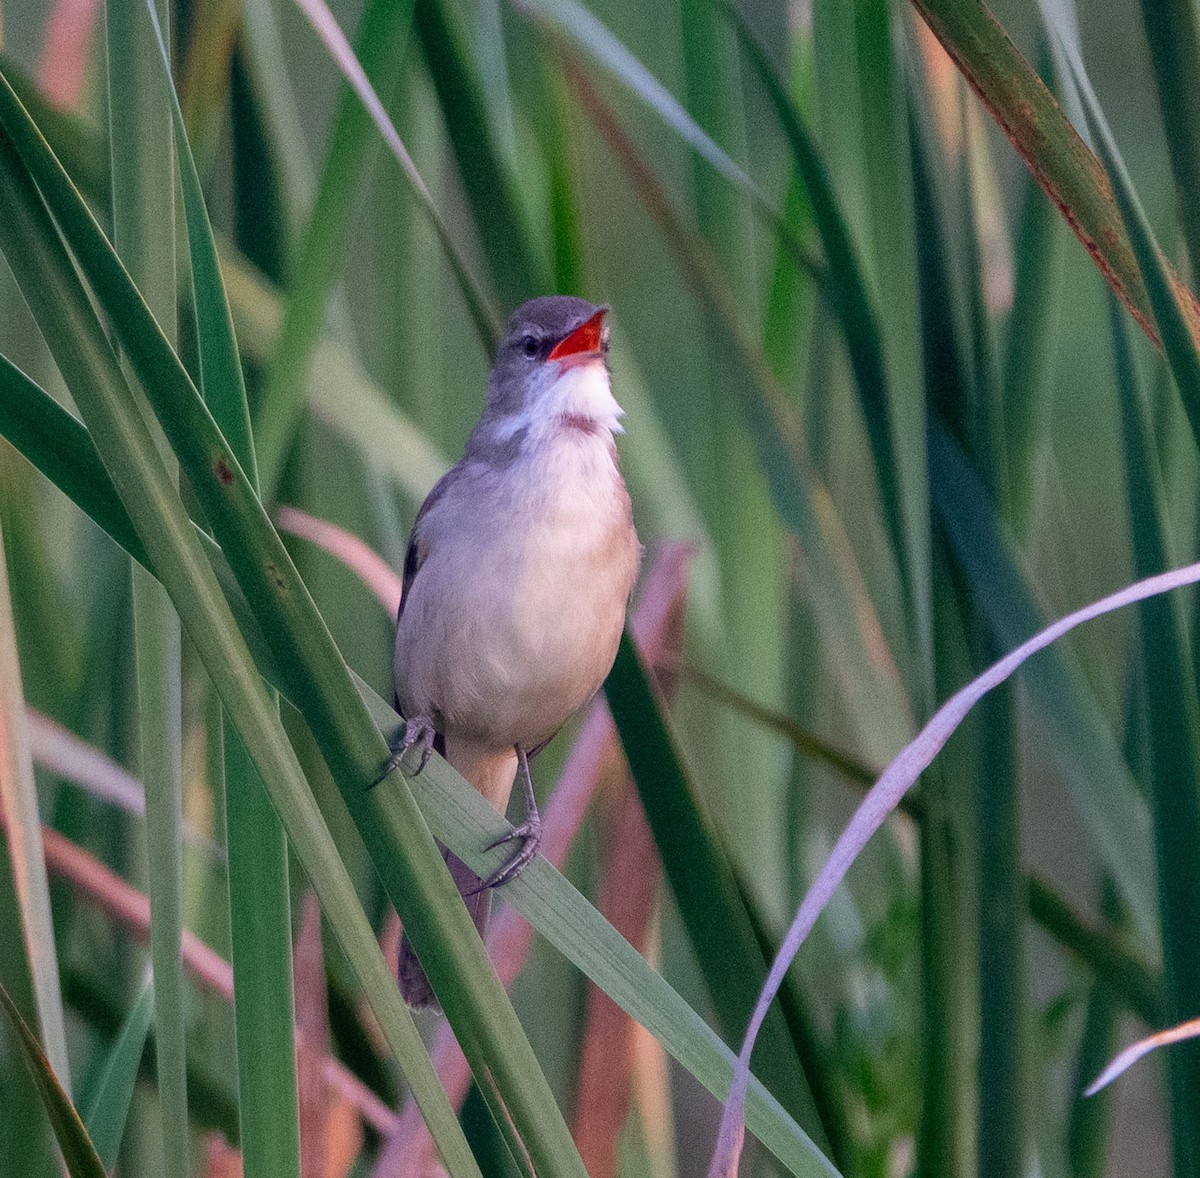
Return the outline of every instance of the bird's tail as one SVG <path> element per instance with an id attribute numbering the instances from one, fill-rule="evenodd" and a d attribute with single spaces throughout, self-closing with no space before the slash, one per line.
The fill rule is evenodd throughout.
<path id="1" fill-rule="evenodd" d="M 440 1009 L 427 977 L 419 962 L 408 937 L 404 935 L 401 939 L 398 966 L 398 981 L 402 997 L 413 1008 Z M 485 937 L 491 908 L 491 890 L 469 894 L 481 884 L 480 877 L 448 849 L 442 848 L 445 861 L 481 937 Z"/>
<path id="2" fill-rule="evenodd" d="M 498 754 L 468 742 L 449 739 L 447 743 L 447 760 L 503 814 L 516 776 L 517 758 L 514 749 Z M 481 937 L 485 938 L 491 907 L 491 889 L 475 893 L 482 881 L 478 875 L 449 850 L 442 847 L 445 862 Z M 401 996 L 413 1008 L 440 1009 L 427 977 L 408 938 L 405 934 L 401 939 L 397 974 Z"/>

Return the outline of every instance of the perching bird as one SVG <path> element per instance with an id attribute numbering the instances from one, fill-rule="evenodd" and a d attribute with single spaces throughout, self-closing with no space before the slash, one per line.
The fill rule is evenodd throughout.
<path id="1" fill-rule="evenodd" d="M 600 688 L 614 660 L 641 554 L 613 439 L 623 412 L 611 392 L 606 360 L 608 345 L 607 311 L 575 297 L 535 298 L 510 318 L 488 384 L 486 406 L 461 459 L 434 487 L 417 514 L 405 561 L 393 674 L 399 709 L 408 722 L 397 755 L 420 742 L 423 766 L 435 739 L 451 764 L 503 814 L 519 767 L 525 792 L 526 821 L 507 837 L 522 845 L 500 870 L 484 881 L 447 850 L 446 861 L 482 936 L 490 909 L 490 888 L 513 878 L 535 855 L 542 830 L 526 761 Z M 401 944 L 398 973 L 401 994 L 415 1007 L 437 1005 L 427 979 L 406 937 Z"/>

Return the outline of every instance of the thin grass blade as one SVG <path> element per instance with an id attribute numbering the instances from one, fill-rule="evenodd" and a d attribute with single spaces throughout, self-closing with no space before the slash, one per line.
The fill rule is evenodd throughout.
<path id="1" fill-rule="evenodd" d="M 136 565 L 132 569 L 137 713 L 140 773 L 146 787 L 146 850 L 152 926 L 151 945 L 156 1015 L 156 1050 L 160 1121 L 163 1143 L 177 1142 L 186 1161 L 189 1142 L 183 971 L 181 961 L 182 920 L 181 629 L 166 593 L 146 570 Z M 109 110 L 121 113 L 109 121 L 114 246 L 141 283 L 168 337 L 176 333 L 175 188 L 173 137 L 154 32 L 140 0 L 123 0 L 106 6 Z"/>
<path id="2" fill-rule="evenodd" d="M 153 1019 L 154 993 L 151 978 L 147 976 L 104 1063 L 95 1092 L 88 1105 L 84 1121 L 88 1132 L 105 1169 L 111 1171 L 116 1164 L 118 1153 L 128 1117 L 140 1065 Z"/>
<path id="3" fill-rule="evenodd" d="M 1150 762 L 1150 791 L 1157 857 L 1160 917 L 1169 1018 L 1178 1021 L 1200 1009 L 1200 798 L 1196 786 L 1200 755 L 1200 711 L 1185 628 L 1173 601 L 1156 598 L 1140 606 L 1140 632 L 1146 680 Z M 1169 564 L 1164 528 L 1166 511 L 1145 419 L 1145 403 L 1118 306 L 1109 301 L 1122 426 L 1135 575 L 1142 576 Z M 1192 1137 L 1200 1110 L 1200 1048 L 1193 1047 L 1172 1053 L 1168 1061 L 1172 1092 L 1172 1119 L 1178 1157 L 1185 1157 L 1200 1144 Z"/>
<path id="4" fill-rule="evenodd" d="M 36 1037 L 25 1022 L 7 990 L 0 983 L 0 1008 L 10 1028 L 35 1084 L 63 1155 L 70 1178 L 107 1178 L 104 1167 L 77 1112 L 56 1076 Z"/>

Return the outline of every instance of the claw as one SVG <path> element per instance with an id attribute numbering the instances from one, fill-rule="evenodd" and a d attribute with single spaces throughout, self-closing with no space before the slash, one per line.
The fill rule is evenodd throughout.
<path id="1" fill-rule="evenodd" d="M 521 847 L 494 872 L 485 879 L 467 895 L 473 895 L 488 889 L 500 886 L 516 878 L 535 857 L 540 846 L 542 835 L 541 819 L 534 821 L 527 821 L 489 844 L 486 849 L 490 850 L 510 842 L 521 841 Z"/>
<path id="2" fill-rule="evenodd" d="M 522 845 L 512 856 L 467 895 L 473 895 L 488 889 L 500 886 L 516 878 L 537 854 L 542 838 L 542 824 L 534 793 L 526 755 L 522 746 L 517 745 L 516 750 L 523 781 L 527 814 L 526 821 L 490 843 L 485 850 L 491 850 L 510 842 L 520 841 Z"/>
<path id="3" fill-rule="evenodd" d="M 394 770 L 401 767 L 408 750 L 418 744 L 422 747 L 419 763 L 412 775 L 417 776 L 424 770 L 432 753 L 436 732 L 431 720 L 423 716 L 416 716 L 406 722 L 403 734 L 392 746 L 392 750 L 381 771 L 368 788 L 373 788 L 381 782 Z"/>

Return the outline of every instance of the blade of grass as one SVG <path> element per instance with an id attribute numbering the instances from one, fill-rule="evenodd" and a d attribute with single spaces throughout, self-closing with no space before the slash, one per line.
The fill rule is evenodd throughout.
<path id="1" fill-rule="evenodd" d="M 502 1088 L 509 1111 L 532 1155 L 553 1172 L 578 1172 L 578 1154 L 510 1004 L 491 969 L 478 936 L 403 777 L 393 771 L 386 788 L 365 790 L 389 756 L 387 745 L 365 711 L 341 657 L 261 505 L 195 389 L 75 190 L 7 87 L 0 85 L 0 119 L 24 148 L 78 253 L 77 258 L 103 294 L 111 318 L 190 480 L 280 664 L 287 685 L 318 741 L 382 878 L 443 1004 L 480 1076 L 491 1075 Z M 50 251 L 61 286 L 54 293 L 25 291 L 53 325 L 64 306 L 86 305 L 85 295 L 71 279 L 68 260 L 55 254 L 53 231 L 44 225 L 34 233 L 36 248 Z M 22 177 L 21 217 L 38 216 L 41 206 Z M 98 412 L 114 413 L 119 387 Z M 24 168 L 13 158 L 9 172 Z"/>
<path id="2" fill-rule="evenodd" d="M 1149 814 L 1110 727 L 1075 658 L 1065 647 L 1049 651 L 1024 672 L 1023 682 L 1032 705 L 1032 715 L 1047 750 L 1070 789 L 1072 799 L 1094 840 L 1100 857 L 1110 869 L 1145 944 L 1157 953 L 1157 916 Z M 930 433 L 931 500 L 938 519 L 970 584 L 981 612 L 1002 648 L 1010 648 L 1044 624 L 1044 617 L 1002 537 L 994 506 L 962 453 L 939 423 L 932 423 Z"/>
<path id="3" fill-rule="evenodd" d="M 235 1026 L 238 1048 L 240 1142 L 245 1166 L 254 1175 L 298 1176 L 300 1172 L 300 1132 L 295 1049 L 291 928 L 285 833 L 257 769 L 232 725 L 226 725 L 224 779 L 231 935 L 235 990 Z M 200 366 L 202 395 L 252 484 L 257 486 L 257 467 L 241 364 L 210 225 L 181 110 L 171 78 L 169 54 L 150 5 L 171 110 L 185 207 Z"/>
<path id="4" fill-rule="evenodd" d="M 290 837 L 376 1013 L 389 1044 L 413 1086 L 451 1171 L 466 1175 L 478 1173 L 451 1112 L 343 866 L 215 580 L 103 334 L 17 153 L 6 134 L 0 136 L 0 205 L 0 247 L 30 296 L 78 403 L 91 418 L 98 451 L 109 456 L 108 468 L 159 574 L 163 576 L 230 714 L 256 757 Z"/>
<path id="5" fill-rule="evenodd" d="M 516 184 L 505 159 L 495 143 L 479 79 L 455 27 L 453 10 L 439 0 L 415 0 L 414 18 L 422 52 L 434 84 L 483 253 L 487 260 L 492 284 L 502 306 L 510 309 L 551 289 L 551 276 L 545 260 L 536 250 L 524 218 Z"/>
<path id="6" fill-rule="evenodd" d="M 987 107 L 1030 170 L 1147 335 L 1157 342 L 1150 301 L 1127 231 L 1100 164 L 1083 143 L 1048 90 L 984 4 L 961 4 L 953 0 L 912 0 L 917 9 Z M 1182 302 L 1181 314 L 1190 332 L 1200 331 L 1200 305 L 1172 271 L 1167 280 Z"/>
<path id="7" fill-rule="evenodd" d="M 1141 10 L 1158 92 L 1159 104 L 1177 196 L 1177 209 L 1186 245 L 1193 283 L 1200 274 L 1200 212 L 1195 197 L 1200 190 L 1200 42 L 1195 11 L 1189 0 L 1142 0 Z"/>
<path id="8" fill-rule="evenodd" d="M 114 1169 L 127 1120 L 142 1056 L 146 1046 L 154 1011 L 154 993 L 152 981 L 148 976 L 132 1006 L 104 1062 L 95 1092 L 88 1104 L 84 1122 L 105 1170 Z"/>
<path id="9" fill-rule="evenodd" d="M 1156 598 L 1140 606 L 1142 657 L 1145 665 L 1150 745 L 1150 792 L 1158 870 L 1160 917 L 1169 1018 L 1176 1022 L 1200 1009 L 1200 803 L 1195 784 L 1200 758 L 1200 714 L 1185 629 L 1174 602 Z M 1145 420 L 1145 400 L 1135 370 L 1119 309 L 1110 298 L 1110 312 L 1124 445 L 1126 482 L 1135 574 L 1140 577 L 1169 564 L 1164 532 L 1165 509 Z M 1177 1172 L 1184 1157 L 1200 1158 L 1194 1118 L 1200 1111 L 1200 1050 L 1194 1048 L 1172 1052 L 1168 1059 Z"/>
<path id="10" fill-rule="evenodd" d="M 732 19 L 745 52 L 765 88 L 790 147 L 794 161 L 809 198 L 814 224 L 822 242 L 829 281 L 822 287 L 844 337 L 870 445 L 883 513 L 912 621 L 913 591 L 890 403 L 877 320 L 853 246 L 827 172 L 815 144 L 760 45 L 749 30 L 739 11 L 730 4 L 726 9 Z"/>
<path id="11" fill-rule="evenodd" d="M 743 1033 L 767 969 L 732 869 L 717 838 L 703 814 L 677 742 L 667 724 L 661 704 L 631 639 L 624 635 L 605 687 L 605 694 L 676 903 L 685 924 L 720 1022 L 728 1037 L 735 1038 Z M 757 1064 L 758 1073 L 821 1148 L 828 1149 L 828 1138 L 818 1116 L 807 1078 L 781 1011 L 777 1009 L 768 1018 Z"/>
<path id="12" fill-rule="evenodd" d="M 267 380 L 255 422 L 255 435 L 261 455 L 263 480 L 269 498 L 274 492 L 303 406 L 310 360 L 322 330 L 326 303 L 341 262 L 353 212 L 353 194 L 378 145 L 368 114 L 347 84 L 340 87 L 330 146 L 308 222 L 299 245 L 295 267 L 284 308 L 283 324 L 269 363 Z M 388 97 L 406 59 L 412 14 L 411 0 L 398 4 L 376 0 L 364 8 L 356 38 L 356 54 L 367 77 Z"/>
<path id="13" fill-rule="evenodd" d="M 146 794 L 147 888 L 151 903 L 151 948 L 157 1029 L 155 1038 L 162 1142 L 178 1144 L 186 1165 L 189 1142 L 183 980 L 181 957 L 182 924 L 181 627 L 164 590 L 141 566 L 133 566 L 135 669 L 140 771 Z M 139 0 L 122 0 L 106 5 L 110 156 L 115 248 L 142 284 L 168 338 L 176 335 L 175 202 L 172 131 L 153 33 Z"/>
<path id="14" fill-rule="evenodd" d="M 8 849 L 37 1016 L 49 1060 L 65 1091 L 70 1091 L 70 1075 L 56 945 L 41 839 L 41 827 L 22 687 L 21 673 L 3 542 L 0 535 L 0 810 L 4 815 Z"/>
<path id="15" fill-rule="evenodd" d="M 62 1152 L 70 1178 L 106 1178 L 104 1168 L 78 1114 L 55 1074 L 36 1037 L 25 1022 L 7 990 L 0 983 L 0 1010 L 4 1015 L 36 1086 Z"/>

